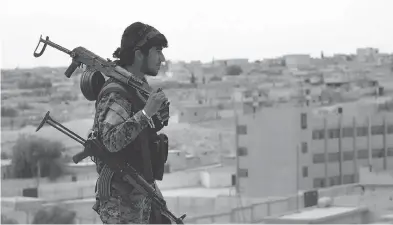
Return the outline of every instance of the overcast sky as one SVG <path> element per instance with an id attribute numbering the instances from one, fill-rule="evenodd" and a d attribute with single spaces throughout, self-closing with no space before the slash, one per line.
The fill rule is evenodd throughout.
<path id="1" fill-rule="evenodd" d="M 70 62 L 70 57 L 49 47 L 41 58 L 34 58 L 33 53 L 40 35 L 49 36 L 51 40 L 69 49 L 82 46 L 105 58 L 111 57 L 114 50 L 119 46 L 122 32 L 130 24 L 137 21 L 147 23 L 155 27 L 167 36 L 170 46 L 163 51 L 168 60 L 196 60 L 209 61 L 213 59 L 234 58 L 248 58 L 252 60 L 275 57 L 285 54 L 304 53 L 319 56 L 322 50 L 327 56 L 336 53 L 354 53 L 358 47 L 377 47 L 382 52 L 393 53 L 393 0 L 236 0 L 232 1 L 226 0 L 152 0 L 140 1 L 128 0 L 124 1 L 74 0 L 61 1 L 49 0 L 1 0 L 1 62 L 3 68 L 46 66 L 67 66 Z"/>

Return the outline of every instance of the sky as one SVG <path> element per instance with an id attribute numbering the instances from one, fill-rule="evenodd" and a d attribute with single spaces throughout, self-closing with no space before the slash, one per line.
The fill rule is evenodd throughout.
<path id="1" fill-rule="evenodd" d="M 213 59 L 246 58 L 253 60 L 278 57 L 287 54 L 309 54 L 314 57 L 319 57 L 322 50 L 326 56 L 338 53 L 356 53 L 356 48 L 365 47 L 379 48 L 381 52 L 393 53 L 393 29 L 392 0 L 240 0 L 210 0 L 151 0 L 147 1 L 137 0 L 112 0 L 108 1 L 92 0 L 70 0 L 64 1 L 56 0 L 1 0 L 0 6 L 1 68 L 28 68 L 42 66 L 67 66 L 72 60 L 65 54 L 49 47 L 41 57 L 35 58 L 33 53 L 40 36 L 49 36 L 52 41 L 71 50 L 81 45 L 104 58 L 111 58 L 115 49 L 120 46 L 121 35 L 127 26 L 138 21 L 154 26 L 167 37 L 170 46 L 163 51 L 168 60 L 200 60 L 207 63 Z"/>

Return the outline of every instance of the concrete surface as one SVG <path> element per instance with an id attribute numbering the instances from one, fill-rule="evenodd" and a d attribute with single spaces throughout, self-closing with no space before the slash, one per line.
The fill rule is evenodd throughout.
<path id="1" fill-rule="evenodd" d="M 208 197 L 213 198 L 224 195 L 225 196 L 235 195 L 235 190 L 232 188 L 216 188 L 212 189 L 200 187 L 197 187 L 193 188 L 185 188 L 170 190 L 163 190 L 162 193 L 164 197 Z"/>
<path id="2" fill-rule="evenodd" d="M 328 223 L 341 224 L 353 224 L 366 223 L 368 219 L 364 216 L 368 213 L 367 207 L 344 207 L 334 206 L 336 207 L 324 208 L 316 208 L 306 209 L 302 211 L 298 212 L 292 213 L 278 217 L 267 218 L 263 220 L 264 223 L 275 224 L 281 224 L 285 223 L 292 224 L 296 224 L 300 223 L 305 224 L 324 224 Z"/>
<path id="3" fill-rule="evenodd" d="M 353 211 L 353 210 L 357 208 L 351 207 L 332 207 L 328 208 L 314 208 L 309 210 L 305 210 L 298 213 L 294 213 L 283 216 L 279 218 L 288 219 L 311 219 L 311 220 L 315 219 L 319 219 L 325 217 L 336 215 Z"/>

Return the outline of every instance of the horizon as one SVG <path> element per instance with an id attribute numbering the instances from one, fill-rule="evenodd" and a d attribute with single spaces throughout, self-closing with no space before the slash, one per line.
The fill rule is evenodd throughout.
<path id="1" fill-rule="evenodd" d="M 104 58 L 111 58 L 113 52 L 119 45 L 122 32 L 131 23 L 139 21 L 153 25 L 168 38 L 169 47 L 163 50 L 167 60 L 188 62 L 197 60 L 204 63 L 223 59 L 246 58 L 252 61 L 279 57 L 292 54 L 308 54 L 312 57 L 319 57 L 322 51 L 326 57 L 336 54 L 356 54 L 356 49 L 370 47 L 379 49 L 381 53 L 393 54 L 393 32 L 389 27 L 393 22 L 389 9 L 393 8 L 393 2 L 388 0 L 329 0 L 299 0 L 295 2 L 290 0 L 260 1 L 245 0 L 240 3 L 236 1 L 216 1 L 212 2 L 191 0 L 185 3 L 177 0 L 168 0 L 164 4 L 157 0 L 151 1 L 147 4 L 142 2 L 129 2 L 118 0 L 111 1 L 111 5 L 95 3 L 91 0 L 59 2 L 54 7 L 49 0 L 40 0 L 32 2 L 25 0 L 4 0 L 4 9 L 1 15 L 2 32 L 1 51 L 1 69 L 29 69 L 39 67 L 67 67 L 72 62 L 69 56 L 50 47 L 49 46 L 40 58 L 34 58 L 33 52 L 38 43 L 40 35 L 49 36 L 50 40 L 70 50 L 81 45 Z M 143 12 L 150 6 L 148 13 Z M 88 10 L 94 4 L 94 10 Z"/>

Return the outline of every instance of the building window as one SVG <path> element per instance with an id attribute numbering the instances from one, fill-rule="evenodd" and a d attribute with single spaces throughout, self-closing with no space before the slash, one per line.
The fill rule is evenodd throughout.
<path id="1" fill-rule="evenodd" d="M 330 139 L 339 138 L 340 134 L 340 129 L 329 129 L 328 131 L 329 137 Z"/>
<path id="2" fill-rule="evenodd" d="M 237 134 L 240 135 L 246 135 L 247 133 L 247 126 L 245 125 L 238 125 L 237 128 Z"/>
<path id="3" fill-rule="evenodd" d="M 393 156 L 393 148 L 388 148 L 387 151 L 387 156 Z"/>
<path id="4" fill-rule="evenodd" d="M 323 178 L 314 178 L 313 181 L 313 187 L 316 188 L 320 188 L 325 187 L 325 179 Z"/>
<path id="5" fill-rule="evenodd" d="M 333 176 L 335 177 L 331 177 L 329 178 L 330 182 L 330 186 L 333 186 L 341 184 L 340 183 L 340 177 L 338 176 Z"/>
<path id="6" fill-rule="evenodd" d="M 325 135 L 323 134 L 325 134 L 324 130 L 313 130 L 312 133 L 312 138 L 313 140 L 317 140 L 324 139 Z"/>
<path id="7" fill-rule="evenodd" d="M 238 156 L 247 156 L 248 154 L 248 149 L 245 147 L 239 147 L 238 150 Z"/>
<path id="8" fill-rule="evenodd" d="M 323 163 L 325 162 L 325 157 L 323 153 L 315 153 L 317 154 L 313 154 L 313 162 L 314 164 Z"/>
<path id="9" fill-rule="evenodd" d="M 358 156 L 358 159 L 368 159 L 368 150 L 366 149 L 361 149 L 363 150 L 358 150 L 358 154 L 357 152 Z"/>
<path id="10" fill-rule="evenodd" d="M 387 132 L 388 134 L 392 134 L 393 132 L 393 125 L 387 125 Z"/>
<path id="11" fill-rule="evenodd" d="M 354 133 L 354 129 L 352 128 L 346 127 L 342 129 L 343 135 L 343 137 L 353 137 Z"/>
<path id="12" fill-rule="evenodd" d="M 302 169 L 302 176 L 305 177 L 303 178 L 308 177 L 308 167 L 307 166 L 303 166 Z"/>
<path id="13" fill-rule="evenodd" d="M 307 129 L 307 114 L 305 113 L 301 113 L 301 129 Z"/>
<path id="14" fill-rule="evenodd" d="M 352 151 L 344 151 L 343 154 L 344 161 L 350 161 L 354 159 L 354 152 Z"/>
<path id="15" fill-rule="evenodd" d="M 241 177 L 248 177 L 248 169 L 243 169 L 239 168 L 238 172 L 238 176 Z"/>
<path id="16" fill-rule="evenodd" d="M 329 153 L 328 155 L 328 159 L 329 161 L 327 162 L 337 162 L 339 158 L 339 153 L 337 152 L 335 153 Z"/>
<path id="17" fill-rule="evenodd" d="M 384 127 L 383 125 L 379 125 L 377 126 L 372 126 L 371 129 L 371 134 L 374 135 L 383 135 L 384 131 Z"/>
<path id="18" fill-rule="evenodd" d="M 307 142 L 302 142 L 301 147 L 302 145 L 302 153 L 304 153 L 304 154 L 308 152 L 308 146 Z"/>
<path id="19" fill-rule="evenodd" d="M 351 175 L 344 175 L 343 178 L 343 184 L 348 184 L 355 183 L 355 175 L 353 174 L 349 174 Z"/>
<path id="20" fill-rule="evenodd" d="M 372 158 L 383 158 L 384 156 L 384 149 L 372 149 Z"/>
<path id="21" fill-rule="evenodd" d="M 359 137 L 363 136 L 367 136 L 368 134 L 368 128 L 366 127 L 357 127 L 357 136 Z"/>

